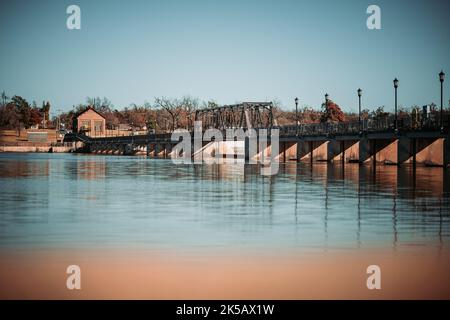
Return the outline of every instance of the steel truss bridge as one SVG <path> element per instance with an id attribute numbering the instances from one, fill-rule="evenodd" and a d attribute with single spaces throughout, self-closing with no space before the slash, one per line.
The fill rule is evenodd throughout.
<path id="1" fill-rule="evenodd" d="M 238 104 L 221 106 L 219 107 L 202 109 L 195 112 L 195 120 L 202 122 L 203 129 L 214 128 L 221 130 L 229 128 L 241 128 L 245 129 L 256 128 L 271 128 L 274 124 L 274 119 L 272 110 L 273 102 L 246 102 Z"/>

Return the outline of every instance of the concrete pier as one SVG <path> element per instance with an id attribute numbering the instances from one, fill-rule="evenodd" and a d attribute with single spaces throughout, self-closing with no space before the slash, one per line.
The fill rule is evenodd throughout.
<path id="1" fill-rule="evenodd" d="M 355 139 L 340 140 L 336 139 L 313 140 L 309 140 L 300 139 L 296 142 L 289 141 L 280 143 L 280 154 L 273 158 L 277 161 L 282 162 L 295 161 L 332 162 L 343 161 L 346 163 L 352 162 L 367 163 L 373 162 L 390 165 L 415 164 L 437 166 L 446 166 L 450 165 L 450 138 L 446 137 L 417 137 L 399 136 L 397 137 L 388 137 L 372 138 L 362 137 L 357 140 Z M 270 156 L 270 145 L 265 153 Z"/>

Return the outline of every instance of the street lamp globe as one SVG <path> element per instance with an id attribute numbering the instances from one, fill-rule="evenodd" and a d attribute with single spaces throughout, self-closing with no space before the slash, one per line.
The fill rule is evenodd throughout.
<path id="1" fill-rule="evenodd" d="M 296 96 L 295 101 L 296 106 L 298 104 L 298 100 L 299 100 Z"/>
<path id="2" fill-rule="evenodd" d="M 444 82 L 445 74 L 441 69 L 441 73 L 440 71 L 439 76 L 440 82 Z"/>
<path id="3" fill-rule="evenodd" d="M 359 88 L 357 91 L 359 97 L 361 97 L 362 94 L 362 90 Z"/>
<path id="4" fill-rule="evenodd" d="M 399 81 L 396 77 L 393 81 L 395 89 L 396 87 L 397 89 L 399 82 Z"/>

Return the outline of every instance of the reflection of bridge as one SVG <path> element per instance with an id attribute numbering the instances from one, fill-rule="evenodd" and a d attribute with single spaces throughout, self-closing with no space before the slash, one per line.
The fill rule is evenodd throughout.
<path id="1" fill-rule="evenodd" d="M 370 162 L 381 162 L 387 164 L 419 163 L 431 165 L 445 166 L 450 164 L 450 138 L 448 133 L 449 125 L 448 121 L 444 122 L 444 127 L 442 131 L 437 118 L 430 122 L 417 123 L 411 118 L 399 119 L 398 130 L 394 130 L 392 119 L 386 118 L 375 120 L 366 120 L 362 122 L 350 122 L 303 124 L 287 126 L 277 126 L 274 120 L 271 103 L 243 103 L 235 105 L 200 110 L 196 112 L 196 120 L 202 121 L 203 130 L 210 128 L 216 128 L 223 132 L 227 129 L 234 128 L 253 129 L 259 133 L 267 127 L 270 136 L 270 129 L 278 128 L 280 137 L 279 154 L 272 156 L 277 161 L 283 162 L 292 161 L 337 161 L 365 163 Z M 160 157 L 165 158 L 177 155 L 173 148 L 179 141 L 171 141 L 171 133 L 118 137 L 90 138 L 85 136 L 75 135 L 67 135 L 65 141 L 84 139 L 84 151 L 109 154 L 131 154 L 142 153 L 152 157 Z M 219 146 L 217 142 L 204 141 L 201 152 L 206 152 L 210 154 L 223 154 L 224 156 L 228 153 L 226 144 L 232 144 L 234 150 L 247 148 L 247 144 L 243 141 L 224 141 L 223 146 Z M 271 156 L 272 150 L 269 137 L 266 145 L 257 144 L 256 158 Z M 191 150 L 193 154 L 200 150 Z M 236 148 L 239 143 L 243 145 Z"/>

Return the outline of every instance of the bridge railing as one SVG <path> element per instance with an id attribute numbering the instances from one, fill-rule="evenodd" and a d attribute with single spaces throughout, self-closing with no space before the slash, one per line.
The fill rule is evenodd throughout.
<path id="1" fill-rule="evenodd" d="M 336 135 L 357 134 L 361 132 L 387 132 L 395 130 L 395 119 L 394 115 L 387 115 L 389 116 L 375 118 L 365 119 L 360 122 L 359 121 L 343 122 L 335 122 L 315 123 L 294 125 L 280 126 L 276 127 L 280 130 L 280 136 L 307 136 Z M 398 130 L 406 131 L 423 130 L 440 130 L 441 123 L 438 115 L 435 115 L 422 119 L 408 115 L 399 116 L 397 119 L 397 126 Z M 444 128 L 448 128 L 450 124 L 450 120 L 449 117 L 444 117 L 443 126 Z"/>
<path id="2" fill-rule="evenodd" d="M 162 140 L 166 141 L 171 139 L 171 133 L 160 133 L 158 134 L 134 135 L 126 136 L 104 137 L 94 138 L 95 142 L 99 142 L 120 143 L 130 143 L 128 142 L 139 143 L 150 142 L 155 141 Z"/>
<path id="3" fill-rule="evenodd" d="M 367 128 L 367 121 L 361 122 L 361 128 L 359 122 L 335 122 L 304 124 L 286 126 L 282 126 L 278 127 L 280 130 L 280 136 L 312 136 L 317 135 L 317 136 L 333 134 L 356 134 L 364 128 Z"/>

